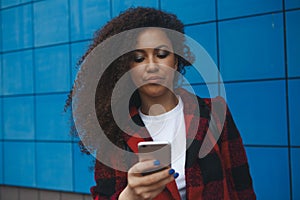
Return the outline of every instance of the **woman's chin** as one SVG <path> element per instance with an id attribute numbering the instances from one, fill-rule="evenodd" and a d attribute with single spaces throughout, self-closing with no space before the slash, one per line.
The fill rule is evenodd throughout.
<path id="1" fill-rule="evenodd" d="M 143 86 L 139 89 L 141 95 L 145 95 L 145 96 L 154 98 L 161 97 L 165 95 L 170 92 L 172 91 L 164 86 L 157 84 L 148 84 Z"/>

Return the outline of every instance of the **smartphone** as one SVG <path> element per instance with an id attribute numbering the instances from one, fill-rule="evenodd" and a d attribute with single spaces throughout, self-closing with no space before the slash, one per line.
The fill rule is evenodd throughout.
<path id="1" fill-rule="evenodd" d="M 141 174 L 146 175 L 154 173 L 158 171 L 160 171 L 170 166 L 171 166 L 171 145 L 169 142 L 165 141 L 147 141 L 145 142 L 139 142 L 138 145 L 139 157 L 139 161 L 152 160 L 159 160 L 160 162 L 160 167 L 152 170 L 147 170 Z"/>

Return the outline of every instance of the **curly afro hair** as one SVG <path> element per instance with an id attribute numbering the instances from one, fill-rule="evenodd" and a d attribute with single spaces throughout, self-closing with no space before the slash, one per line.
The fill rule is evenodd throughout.
<path id="1" fill-rule="evenodd" d="M 115 35 L 128 30 L 145 27 L 158 27 L 173 30 L 184 34 L 184 24 L 178 19 L 176 15 L 152 8 L 138 7 L 136 8 L 130 8 L 111 20 L 99 30 L 95 33 L 93 41 L 89 48 L 81 58 L 78 63 L 82 70 L 88 66 L 81 65 L 89 54 L 101 43 L 107 39 Z M 111 108 L 111 98 L 112 92 L 117 82 L 129 69 L 129 55 L 126 54 L 115 60 L 105 71 L 99 81 L 95 97 L 95 108 L 99 123 L 105 134 L 112 142 L 121 148 L 124 148 L 124 143 L 120 129 L 114 120 Z M 176 55 L 178 66 L 177 70 L 181 73 L 184 73 L 184 67 L 191 64 L 187 60 L 192 61 L 193 57 L 188 48 L 184 43 L 184 39 L 183 37 L 182 42 L 174 41 L 170 38 L 172 44 L 177 46 L 173 47 L 179 55 L 185 55 L 185 58 Z M 65 108 L 67 109 L 71 104 L 74 91 L 73 87 L 68 97 Z M 133 95 L 132 100 L 135 104 L 139 104 L 139 96 L 136 91 Z M 71 131 L 73 135 L 77 135 L 74 125 Z M 80 82 L 80 76 L 77 76 L 77 80 L 74 82 Z M 81 142 L 82 151 L 86 149 Z M 122 98 L 120 93 L 120 98 Z"/>

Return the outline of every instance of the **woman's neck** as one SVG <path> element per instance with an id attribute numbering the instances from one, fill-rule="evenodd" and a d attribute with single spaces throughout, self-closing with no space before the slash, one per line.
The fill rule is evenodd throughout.
<path id="1" fill-rule="evenodd" d="M 152 97 L 142 94 L 140 94 L 141 102 L 141 112 L 147 115 L 153 115 L 153 116 L 162 114 L 171 110 L 178 104 L 178 99 L 174 93 L 170 91 L 165 94 L 161 96 L 156 97 Z"/>

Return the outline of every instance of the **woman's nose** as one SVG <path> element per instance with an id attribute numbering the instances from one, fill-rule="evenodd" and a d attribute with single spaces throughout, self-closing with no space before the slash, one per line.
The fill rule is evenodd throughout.
<path id="1" fill-rule="evenodd" d="M 153 58 L 149 58 L 149 61 L 146 65 L 146 71 L 149 72 L 155 72 L 159 70 L 159 65 Z"/>

